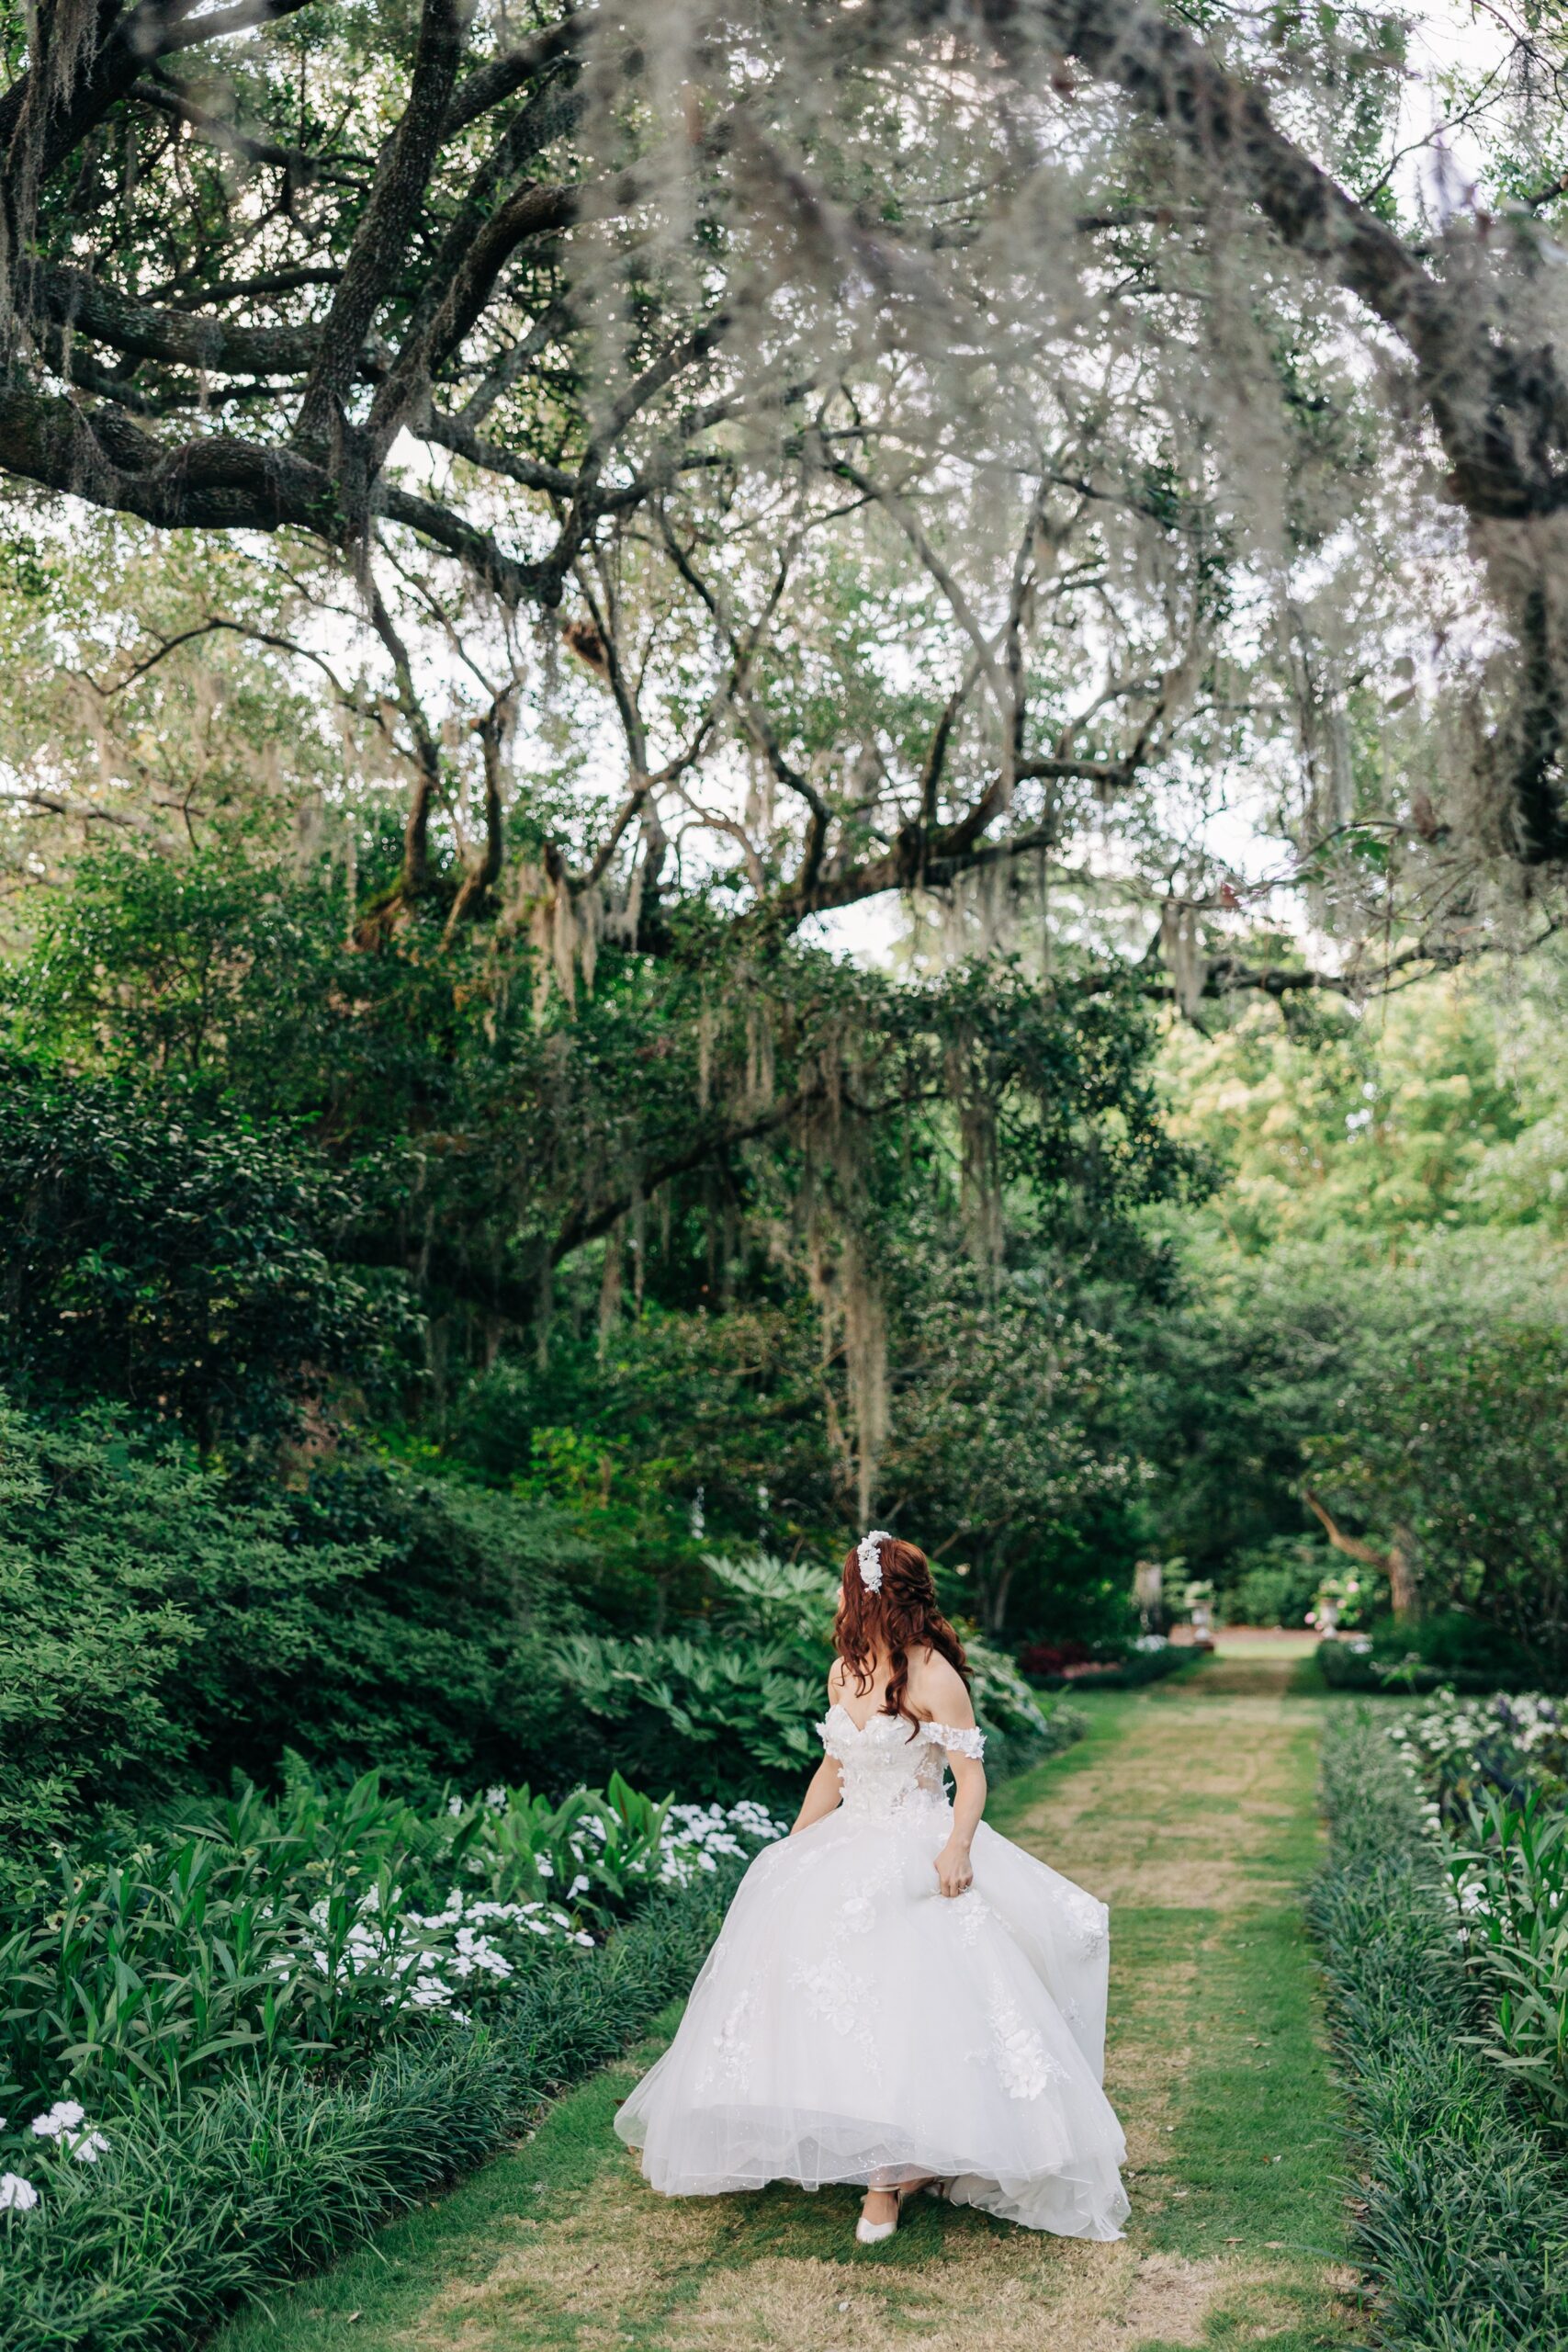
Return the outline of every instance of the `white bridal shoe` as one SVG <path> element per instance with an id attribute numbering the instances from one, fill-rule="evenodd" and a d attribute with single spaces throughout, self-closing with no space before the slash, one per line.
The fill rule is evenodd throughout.
<path id="1" fill-rule="evenodd" d="M 880 2243 L 891 2237 L 897 2231 L 906 2199 L 920 2188 L 940 2196 L 945 2194 L 946 2184 L 936 2180 L 909 2182 L 896 2188 L 897 2210 L 893 2220 L 883 2222 L 871 2222 L 863 2214 L 857 2220 L 855 2233 L 858 2242 L 866 2245 Z"/>

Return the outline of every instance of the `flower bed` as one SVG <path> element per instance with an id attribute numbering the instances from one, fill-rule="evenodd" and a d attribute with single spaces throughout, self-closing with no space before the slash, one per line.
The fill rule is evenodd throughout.
<path id="1" fill-rule="evenodd" d="M 658 1888 L 637 1917 L 590 1949 L 539 1948 L 536 1964 L 479 2025 L 465 2028 L 436 2015 L 393 2037 L 363 2065 L 310 2071 L 296 2064 L 239 2065 L 176 2107 L 158 2102 L 110 2124 L 96 2163 L 78 2165 L 56 2143 L 43 2165 L 29 2161 L 39 2202 L 0 2211 L 6 2352 L 169 2352 L 186 2346 L 233 2304 L 327 2259 L 514 2137 L 542 2098 L 615 2056 L 688 1986 L 716 1932 L 742 1863 L 731 1857 L 682 1885 Z"/>
<path id="2" fill-rule="evenodd" d="M 0 1951 L 8 1997 L 0 2025 L 0 2096 L 12 2117 L 59 2113 L 64 2098 L 112 2132 L 117 2114 L 179 2109 L 243 2069 L 287 2067 L 336 2080 L 442 2015 L 460 2025 L 491 2022 L 550 1956 L 585 1955 L 659 1891 L 682 1891 L 743 1860 L 783 1829 L 761 1806 L 656 1805 L 614 1777 L 606 1792 L 579 1791 L 554 1807 L 524 1790 L 496 1790 L 425 1815 L 383 1796 L 373 1775 L 333 1795 L 299 1776 L 277 1805 L 247 1788 L 234 1802 L 88 1859 L 64 1858 L 57 1883 Z M 0 2137 L 11 2214 L 34 2210 L 26 2159 L 49 2134 L 27 2123 Z"/>
<path id="3" fill-rule="evenodd" d="M 1388 1728 L 1389 1740 L 1412 1779 L 1426 1829 L 1435 1839 L 1463 1955 L 1478 1997 L 1478 2044 L 1559 2135 L 1568 2129 L 1568 1722 L 1563 1702 L 1538 1693 L 1501 1695 L 1482 1702 L 1444 1694 Z"/>
<path id="4" fill-rule="evenodd" d="M 1497 1694 L 1488 1698 L 1461 1698 L 1445 1690 L 1388 1728 L 1390 1736 L 1437 1810 L 1447 1817 L 1461 1810 L 1487 1790 L 1538 1791 L 1559 1800 L 1568 1794 L 1568 1702 L 1540 1693 Z"/>
<path id="5" fill-rule="evenodd" d="M 1467 1972 L 1426 1798 L 1382 1727 L 1351 1713 L 1330 1724 L 1325 1738 L 1325 1798 L 1330 1824 L 1330 1861 L 1313 1896 L 1313 1919 L 1328 1983 L 1330 2018 L 1351 2104 L 1359 2183 L 1354 2225 L 1379 2324 L 1379 2341 L 1458 2352 L 1518 2352 L 1568 2340 L 1568 2187 L 1560 2155 L 1478 2045 L 1477 1984 Z"/>
<path id="6" fill-rule="evenodd" d="M 1096 1654 L 1082 1643 L 1038 1645 L 1021 1653 L 1018 1667 L 1034 1688 L 1043 1690 L 1138 1688 L 1174 1674 L 1203 1654 L 1191 1645 L 1178 1645 L 1161 1634 L 1147 1634 L 1134 1638 L 1126 1647 L 1111 1655 Z"/>
<path id="7" fill-rule="evenodd" d="M 331 1793 L 297 1770 L 276 1804 L 254 1791 L 87 1857 L 70 1857 L 0 1953 L 8 1996 L 0 2033 L 6 2120 L 0 2119 L 0 2259 L 6 2277 L 7 2351 L 75 2345 L 134 2352 L 186 2342 L 234 2299 L 335 2251 L 401 2204 L 502 2144 L 545 2093 L 613 2055 L 691 1982 L 745 1860 L 784 1828 L 760 1805 L 656 1805 L 618 1780 L 553 1805 L 523 1789 L 494 1789 L 423 1815 L 382 1794 L 374 1775 Z"/>

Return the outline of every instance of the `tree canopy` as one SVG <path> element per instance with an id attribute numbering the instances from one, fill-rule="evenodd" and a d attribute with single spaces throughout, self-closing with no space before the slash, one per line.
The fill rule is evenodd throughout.
<path id="1" fill-rule="evenodd" d="M 788 1548 L 885 1501 L 929 1525 L 994 1630 L 1122 1607 L 1129 1560 L 1150 1542 L 1213 1566 L 1297 1538 L 1290 1479 L 1369 1363 L 1336 1250 L 1411 1251 L 1540 1189 L 1556 1109 L 1532 1123 L 1449 975 L 1549 940 L 1561 916 L 1558 220 L 1568 174 L 1545 20 L 1423 62 L 1427 24 L 1380 6 L 1184 16 L 1128 5 L 598 7 L 74 1 L 4 16 L 5 355 L 0 381 L 0 605 L 13 689 L 0 711 L 0 869 L 8 1094 L 0 1172 L 17 1233 L 3 1308 L 28 1409 L 115 1403 L 188 1429 L 207 1463 L 305 1477 L 346 1424 L 580 1519 L 603 1564 L 595 1608 L 633 1631 L 701 1606 L 705 1532 Z M 1269 1253 L 1274 1324 L 1235 1303 Z"/>
<path id="2" fill-rule="evenodd" d="M 1129 3 L 739 8 L 358 7 L 318 0 L 68 4 L 12 16 L 3 124 L 10 352 L 0 400 L 0 469 L 165 530 L 237 534 L 262 576 L 194 567 L 182 599 L 90 677 L 100 743 L 164 665 L 235 634 L 319 693 L 361 763 L 401 777 L 401 859 L 361 919 L 371 929 L 434 899 L 448 934 L 484 918 L 534 925 L 563 968 L 599 944 L 668 955 L 692 897 L 772 936 L 891 889 L 1160 906 L 1148 977 L 1190 1001 L 1238 986 L 1372 988 L 1472 953 L 1497 917 L 1499 876 L 1560 863 L 1562 385 L 1552 301 L 1561 130 L 1540 94 L 1555 35 L 1532 27 L 1449 96 L 1484 151 L 1489 187 L 1466 206 L 1403 177 L 1411 27 L 1378 7 L 1184 20 Z M 1304 893 L 1341 952 L 1306 966 L 1254 935 L 1280 888 Z M 93 821 L 106 811 L 36 775 L 29 807 Z M 1225 842 L 1237 806 L 1279 848 L 1262 865 Z M 1517 883 L 1505 888 L 1518 936 L 1552 920 Z"/>

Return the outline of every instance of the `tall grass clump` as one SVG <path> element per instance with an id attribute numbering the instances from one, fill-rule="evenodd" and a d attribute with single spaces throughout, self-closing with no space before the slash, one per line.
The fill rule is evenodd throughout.
<path id="1" fill-rule="evenodd" d="M 1330 1859 L 1313 1897 L 1313 1918 L 1328 1980 L 1331 2023 L 1351 2105 L 1361 2186 L 1355 2232 L 1372 2288 L 1381 2341 L 1393 2352 L 1501 2352 L 1568 2341 L 1568 2170 L 1482 2049 L 1477 1985 L 1466 1970 L 1453 1901 L 1424 1821 L 1420 1794 L 1380 1724 L 1358 1713 L 1330 1724 L 1325 1742 L 1324 1785 L 1331 1834 Z"/>

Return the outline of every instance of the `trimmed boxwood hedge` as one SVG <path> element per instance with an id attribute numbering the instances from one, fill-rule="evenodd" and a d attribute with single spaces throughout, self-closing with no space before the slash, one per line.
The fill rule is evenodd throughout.
<path id="1" fill-rule="evenodd" d="M 1498 2352 L 1568 2343 L 1568 2169 L 1562 2152 L 1549 2145 L 1476 2042 L 1476 1993 L 1462 1963 L 1452 1917 L 1412 1783 L 1377 1721 L 1359 1709 L 1330 1724 L 1325 1740 L 1324 1782 L 1331 1840 L 1329 1863 L 1314 1892 L 1311 1911 L 1328 1980 L 1330 2021 L 1351 2104 L 1359 2175 L 1354 2226 L 1384 2346 L 1408 2352 Z"/>

